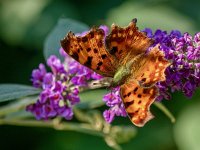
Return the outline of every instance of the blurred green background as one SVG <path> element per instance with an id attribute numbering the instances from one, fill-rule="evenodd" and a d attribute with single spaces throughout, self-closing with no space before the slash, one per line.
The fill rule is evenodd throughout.
<path id="1" fill-rule="evenodd" d="M 45 38 L 56 24 L 59 18 L 63 17 L 67 17 L 78 20 L 87 24 L 90 26 L 103 24 L 110 25 L 114 23 L 124 26 L 128 24 L 132 18 L 138 18 L 138 25 L 142 30 L 146 27 L 154 29 L 160 29 L 169 31 L 173 29 L 178 29 L 184 32 L 194 33 L 200 31 L 200 0 L 147 0 L 100 0 L 39 0 L 0 0 L 0 48 L 1 52 L 0 57 L 0 65 L 1 69 L 0 79 L 0 83 L 11 83 L 30 84 L 30 77 L 32 69 L 37 67 L 40 62 L 44 62 L 43 51 L 43 45 Z M 176 124 L 171 124 L 169 120 L 158 109 L 153 106 L 152 109 L 156 118 L 148 123 L 145 127 L 139 128 L 137 136 L 128 143 L 123 144 L 122 148 L 128 150 L 138 149 L 139 150 L 199 150 L 200 148 L 200 92 L 199 89 L 191 100 L 185 99 L 182 93 L 177 93 L 173 94 L 173 100 L 163 102 L 170 109 L 177 119 Z M 15 149 L 45 150 L 47 149 L 70 150 L 80 150 L 87 149 L 108 150 L 110 149 L 101 138 L 84 134 L 74 132 L 56 131 L 52 129 L 40 128 L 17 127 L 11 126 L 0 126 L 0 149 L 4 150 Z M 114 124 L 131 124 L 128 119 L 117 118 Z"/>

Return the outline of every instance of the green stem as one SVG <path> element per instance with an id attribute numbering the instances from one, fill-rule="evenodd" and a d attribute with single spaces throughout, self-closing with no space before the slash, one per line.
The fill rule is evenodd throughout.
<path id="1" fill-rule="evenodd" d="M 73 123 L 71 122 L 65 123 L 61 123 L 59 119 L 58 118 L 51 121 L 47 121 L 29 120 L 18 120 L 0 119 L 0 125 L 12 125 L 19 126 L 36 127 L 42 127 L 53 128 L 57 130 L 75 131 L 88 134 L 97 136 L 102 137 L 106 136 L 105 135 L 103 132 L 95 130 L 88 124 Z"/>
<path id="2" fill-rule="evenodd" d="M 154 105 L 158 108 L 170 119 L 172 123 L 175 123 L 176 120 L 172 113 L 160 102 L 154 102 Z"/>

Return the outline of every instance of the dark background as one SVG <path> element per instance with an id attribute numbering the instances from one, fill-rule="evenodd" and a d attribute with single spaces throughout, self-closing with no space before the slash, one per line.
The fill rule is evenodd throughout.
<path id="1" fill-rule="evenodd" d="M 32 69 L 37 67 L 40 62 L 45 62 L 43 55 L 43 44 L 47 35 L 56 24 L 59 18 L 63 17 L 67 17 L 81 21 L 91 26 L 96 25 L 105 24 L 110 26 L 113 22 L 123 26 L 127 25 L 132 18 L 138 18 L 138 26 L 142 29 L 149 27 L 153 29 L 160 29 L 169 31 L 173 29 L 179 29 L 182 33 L 187 32 L 193 34 L 200 31 L 200 0 L 140 0 L 142 1 L 131 0 L 57 0 L 1 0 L 0 5 L 0 48 L 1 52 L 0 57 L 0 83 L 11 83 L 30 84 L 30 77 Z M 143 128 L 138 129 L 138 135 L 128 143 L 121 145 L 125 149 L 152 150 L 156 149 L 161 150 L 174 150 L 178 149 L 183 150 L 198 150 L 200 147 L 200 129 L 199 125 L 200 121 L 200 95 L 199 89 L 191 100 L 186 99 L 181 92 L 173 94 L 173 100 L 163 102 L 170 109 L 177 119 L 175 124 L 170 123 L 167 117 L 160 112 L 157 108 L 153 107 L 153 111 L 156 117 L 153 121 L 150 122 Z M 56 131 L 52 129 L 40 128 L 17 127 L 11 126 L 0 126 L 0 149 L 6 150 L 11 149 L 26 149 L 35 150 L 54 149 L 63 150 L 102 149 L 110 149 L 101 138 L 84 134 L 74 132 Z M 119 119 L 114 123 L 131 124 L 127 119 Z"/>

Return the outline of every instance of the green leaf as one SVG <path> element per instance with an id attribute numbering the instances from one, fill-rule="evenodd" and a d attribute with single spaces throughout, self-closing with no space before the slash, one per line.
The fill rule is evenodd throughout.
<path id="1" fill-rule="evenodd" d="M 22 119 L 30 117 L 33 117 L 33 113 L 32 115 L 29 111 L 28 113 L 24 108 L 23 110 L 15 111 L 17 112 L 10 113 L 4 117 L 6 118 L 4 119 Z"/>
<path id="2" fill-rule="evenodd" d="M 9 101 L 7 100 L 12 100 L 23 97 L 31 95 L 34 95 L 40 93 L 40 90 L 35 88 L 31 86 L 22 85 L 16 84 L 0 84 L 0 102 Z"/>
<path id="3" fill-rule="evenodd" d="M 61 59 L 62 59 L 60 55 L 59 54 L 59 50 L 61 46 L 60 45 L 60 40 L 63 39 L 66 34 L 70 31 L 74 32 L 75 33 L 80 33 L 89 29 L 88 26 L 80 22 L 71 19 L 67 19 L 61 18 L 63 19 L 60 19 L 55 27 L 52 31 L 47 37 L 45 41 L 44 48 L 44 55 L 46 60 L 50 55 L 55 55 Z"/>
<path id="4" fill-rule="evenodd" d="M 78 108 L 80 108 L 84 109 L 89 108 L 93 108 L 98 107 L 103 105 L 105 103 L 102 101 L 103 95 L 104 95 L 109 92 L 105 89 L 94 89 L 96 90 L 91 90 L 85 91 L 79 94 L 81 101 L 78 105 L 75 106 Z"/>
<path id="5" fill-rule="evenodd" d="M 37 98 L 38 100 L 38 96 L 26 96 L 28 97 L 17 99 L 17 100 L 6 105 L 4 105 L 1 107 L 0 108 L 0 117 L 3 116 L 7 116 L 13 113 L 13 114 L 19 112 L 17 111 L 25 110 L 26 106 L 28 106 L 28 105 L 33 103 L 36 102 Z"/>

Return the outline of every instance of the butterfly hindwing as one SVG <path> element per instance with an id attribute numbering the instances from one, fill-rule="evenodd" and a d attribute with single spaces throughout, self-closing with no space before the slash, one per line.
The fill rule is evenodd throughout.
<path id="1" fill-rule="evenodd" d="M 137 81 L 138 81 L 141 86 L 146 87 L 150 87 L 154 85 L 154 84 L 158 82 L 166 80 L 165 79 L 165 72 L 166 68 L 170 65 L 170 62 L 164 58 L 164 54 L 159 48 L 159 44 L 157 45 L 151 49 L 149 53 L 144 57 L 146 58 L 142 60 L 138 63 L 142 63 L 142 66 L 141 64 L 139 69 L 135 71 L 134 76 Z"/>
<path id="2" fill-rule="evenodd" d="M 120 91 L 121 97 L 125 107 L 127 113 L 129 117 L 133 124 L 134 124 L 137 126 L 141 127 L 148 121 L 153 118 L 153 116 L 149 110 L 151 105 L 155 100 L 158 94 L 158 90 L 156 86 L 152 86 L 151 88 L 144 88 L 139 85 L 136 80 L 131 80 L 126 83 L 122 85 L 121 84 Z"/>
<path id="3" fill-rule="evenodd" d="M 136 19 L 133 19 L 127 27 L 123 28 L 120 27 L 113 24 L 111 33 L 107 36 L 106 41 L 106 46 L 110 53 L 114 55 L 118 59 L 123 59 L 127 54 L 132 53 L 132 56 L 135 56 L 146 51 L 149 46 L 153 44 L 153 40 L 150 38 L 148 38 L 144 32 L 140 32 L 136 26 Z"/>
<path id="4" fill-rule="evenodd" d="M 65 38 L 61 41 L 61 44 L 66 53 L 83 65 L 104 76 L 112 77 L 114 74 L 115 70 L 115 66 L 113 66 L 115 59 L 110 53 L 106 50 L 104 42 L 105 38 L 105 34 L 103 30 L 98 28 L 92 28 L 86 35 L 82 36 L 76 36 L 71 32 L 69 32 Z"/>

